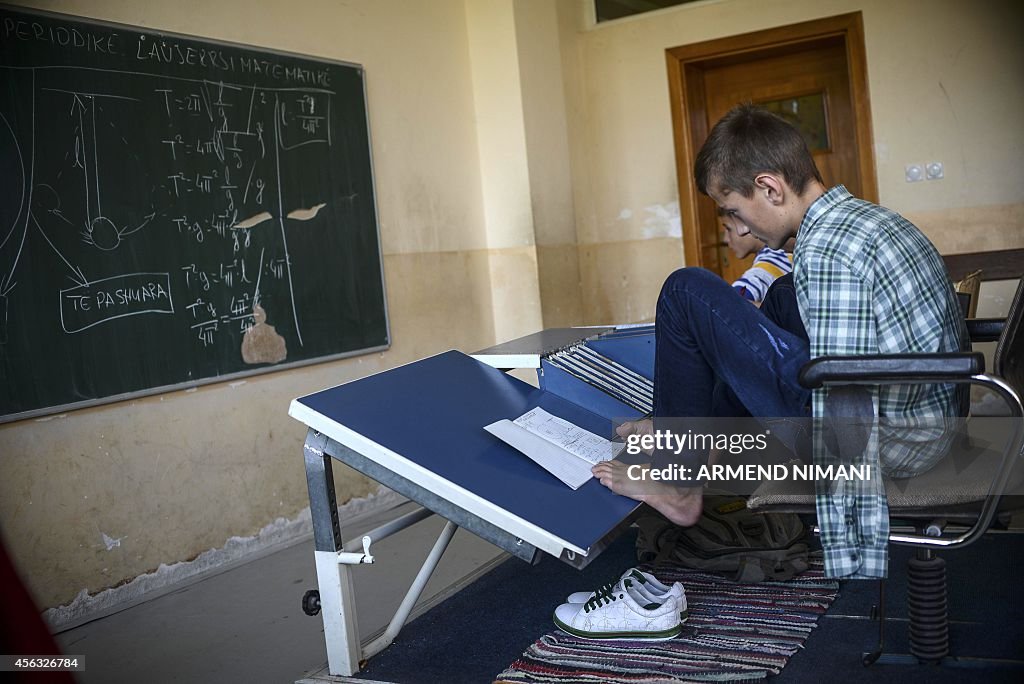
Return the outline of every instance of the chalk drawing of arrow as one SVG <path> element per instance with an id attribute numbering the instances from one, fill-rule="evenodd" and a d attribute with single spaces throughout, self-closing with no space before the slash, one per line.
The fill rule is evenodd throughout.
<path id="1" fill-rule="evenodd" d="M 144 216 L 142 222 L 134 228 L 130 229 L 119 229 L 119 238 L 134 233 L 147 225 L 156 215 L 156 211 L 155 210 Z"/>
<path id="2" fill-rule="evenodd" d="M 30 213 L 31 220 L 37 229 L 54 251 L 68 267 L 71 271 L 72 275 L 68 277 L 78 285 L 84 287 L 89 285 L 89 281 L 82 272 L 81 269 L 71 264 L 57 248 L 46 234 L 36 218 L 34 214 Z"/>

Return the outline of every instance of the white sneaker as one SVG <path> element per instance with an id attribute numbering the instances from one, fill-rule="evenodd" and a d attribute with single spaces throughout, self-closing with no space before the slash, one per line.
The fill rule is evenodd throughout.
<path id="1" fill-rule="evenodd" d="M 566 603 L 558 606 L 553 617 L 555 625 L 564 632 L 579 637 L 597 639 L 627 639 L 666 640 L 676 637 L 681 631 L 679 607 L 675 598 L 670 595 L 660 602 L 651 601 L 649 596 L 640 593 L 631 579 L 625 578 L 619 586 L 619 590 L 603 593 L 584 603 Z"/>
<path id="2" fill-rule="evenodd" d="M 684 589 L 681 583 L 675 582 L 670 586 L 659 581 L 651 574 L 631 567 L 616 581 L 607 584 L 591 592 L 576 592 L 567 596 L 566 603 L 585 603 L 598 596 L 613 592 L 621 592 L 623 582 L 627 579 L 633 580 L 635 589 L 653 602 L 662 602 L 669 596 L 675 597 L 680 610 L 680 617 L 683 622 L 688 616 L 687 602 Z"/>

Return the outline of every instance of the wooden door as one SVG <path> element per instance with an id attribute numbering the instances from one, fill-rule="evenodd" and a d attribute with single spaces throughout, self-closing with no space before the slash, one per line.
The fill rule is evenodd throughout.
<path id="1" fill-rule="evenodd" d="M 722 227 L 713 201 L 697 192 L 692 179 L 693 161 L 710 128 L 732 107 L 745 101 L 759 104 L 791 121 L 804 134 L 827 187 L 841 182 L 856 196 L 877 200 L 873 161 L 860 14 L 837 17 L 667 50 L 687 264 L 707 267 L 731 282 L 748 268 L 753 257 L 738 261 L 722 240 Z"/>

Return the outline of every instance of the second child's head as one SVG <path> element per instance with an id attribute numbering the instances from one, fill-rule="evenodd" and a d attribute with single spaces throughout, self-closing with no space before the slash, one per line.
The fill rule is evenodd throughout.
<path id="1" fill-rule="evenodd" d="M 738 259 L 743 259 L 761 250 L 765 245 L 762 241 L 752 234 L 737 218 L 727 215 L 722 215 L 721 220 L 723 227 L 724 241 Z"/>

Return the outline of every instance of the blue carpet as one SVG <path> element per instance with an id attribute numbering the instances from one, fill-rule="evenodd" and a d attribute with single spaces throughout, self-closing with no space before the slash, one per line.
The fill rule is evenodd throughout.
<path id="1" fill-rule="evenodd" d="M 551 611 L 572 591 L 597 587 L 635 564 L 632 532 L 619 539 L 582 572 L 549 558 L 533 568 L 514 558 L 406 626 L 393 645 L 369 661 L 359 678 L 412 684 L 424 682 L 490 682 L 543 634 L 551 631 Z M 1019 575 L 1024 554 L 1024 534 L 988 535 L 967 549 L 945 554 L 950 595 L 951 638 L 954 655 L 1024 660 L 1024 586 Z M 791 682 L 896 682 L 900 684 L 970 682 L 1024 682 L 1024 669 L 994 667 L 973 668 L 876 666 L 864 668 L 860 661 L 862 652 L 874 650 L 879 624 L 866 618 L 877 599 L 877 582 L 851 581 L 841 583 L 840 594 L 803 646 L 774 679 L 784 684 Z M 905 565 L 913 551 L 896 546 L 892 550 L 887 595 L 888 611 L 887 650 L 907 653 Z"/>

